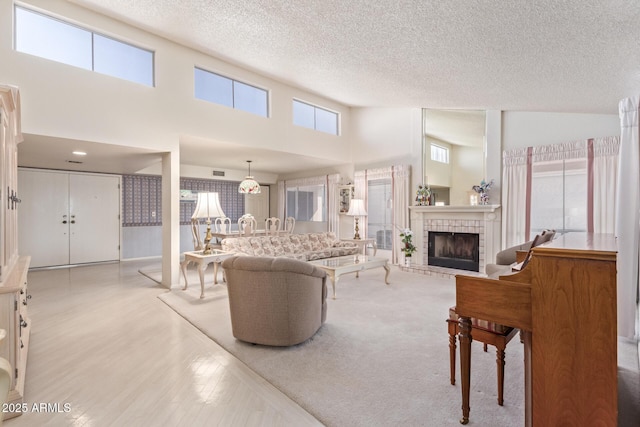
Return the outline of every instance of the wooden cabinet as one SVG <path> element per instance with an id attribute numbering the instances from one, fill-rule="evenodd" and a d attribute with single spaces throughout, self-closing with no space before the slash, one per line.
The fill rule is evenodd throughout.
<path id="1" fill-rule="evenodd" d="M 17 204 L 19 200 L 17 193 L 17 144 L 22 141 L 19 113 L 20 102 L 19 93 L 14 87 L 0 85 L 0 214 L 0 283 L 6 279 L 17 262 L 18 258 L 17 213 Z"/>
<path id="2" fill-rule="evenodd" d="M 20 117 L 20 98 L 18 89 L 10 86 L 0 85 L 0 328 L 5 330 L 6 336 L 0 343 L 0 356 L 10 362 L 13 372 L 7 403 L 23 404 L 25 374 L 30 328 L 30 320 L 27 314 L 28 295 L 27 290 L 27 275 L 30 257 L 19 257 L 18 244 L 18 204 L 20 200 L 17 191 L 17 146 L 22 140 Z M 10 418 L 21 413 L 5 413 L 3 418 Z"/>
<path id="3" fill-rule="evenodd" d="M 30 298 L 27 287 L 27 273 L 29 266 L 29 257 L 20 257 L 7 279 L 0 284 L 0 327 L 6 331 L 6 338 L 0 342 L 0 357 L 4 358 L 9 361 L 13 369 L 13 376 L 7 402 L 17 404 L 12 407 L 18 407 L 23 401 L 28 348 L 31 322 L 27 310 L 28 301 Z M 21 414 L 18 412 L 4 414 L 4 418 L 10 418 Z"/>

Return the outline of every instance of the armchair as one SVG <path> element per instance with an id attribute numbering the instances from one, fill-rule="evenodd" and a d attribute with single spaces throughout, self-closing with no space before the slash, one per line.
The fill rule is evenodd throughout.
<path id="1" fill-rule="evenodd" d="M 289 346 L 301 343 L 313 336 L 325 321 L 327 309 L 326 296 L 327 296 L 326 273 L 321 269 L 306 262 L 286 257 L 270 257 L 236 256 L 223 261 L 222 266 L 226 275 L 233 336 L 240 340 L 251 343 L 274 346 Z"/>
<path id="2" fill-rule="evenodd" d="M 490 277 L 496 277 L 511 272 L 511 267 L 518 262 L 518 252 L 529 252 L 534 247 L 552 240 L 556 234 L 555 230 L 543 230 L 541 234 L 537 235 L 531 240 L 527 242 L 504 249 L 496 254 L 496 264 L 487 264 L 485 268 L 485 273 Z"/>

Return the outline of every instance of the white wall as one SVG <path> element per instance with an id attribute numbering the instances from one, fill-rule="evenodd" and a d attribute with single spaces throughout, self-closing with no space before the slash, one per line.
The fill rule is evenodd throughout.
<path id="1" fill-rule="evenodd" d="M 26 0 L 25 4 L 43 8 L 48 14 L 60 14 L 65 20 L 75 20 L 81 25 L 155 51 L 156 88 L 152 88 L 17 52 L 12 49 L 12 1 L 0 1 L 0 55 L 2 62 L 0 81 L 20 87 L 22 99 L 23 132 L 168 151 L 178 148 L 180 135 L 212 139 L 253 147 L 268 147 L 277 150 L 332 159 L 338 164 L 348 162 L 349 108 L 325 98 L 284 84 L 185 47 L 61 0 Z M 195 99 L 193 93 L 194 65 L 230 76 L 269 90 L 271 118 L 266 118 Z M 341 114 L 341 136 L 335 136 L 292 125 L 292 101 L 295 97 L 327 107 Z"/>
<path id="2" fill-rule="evenodd" d="M 350 108 L 315 94 L 286 85 L 251 71 L 195 51 L 62 0 L 25 0 L 25 4 L 34 6 L 100 32 L 154 50 L 156 59 L 156 87 L 152 88 L 17 52 L 12 49 L 13 1 L 0 1 L 0 82 L 19 86 L 21 90 L 23 132 L 27 133 L 146 148 L 179 156 L 179 140 L 181 135 L 220 140 L 249 147 L 264 147 L 333 160 L 343 175 L 362 169 L 409 163 L 412 167 L 411 189 L 422 183 L 422 114 L 420 108 Z M 487 143 L 492 167 L 487 170 L 487 178 L 498 178 L 501 149 L 547 144 L 591 137 L 619 135 L 619 119 L 614 115 L 519 112 L 504 112 L 494 123 L 502 123 L 500 136 L 495 131 Z M 193 98 L 193 65 L 234 77 L 270 90 L 271 115 L 268 119 Z M 334 136 L 293 126 L 291 118 L 292 101 L 294 97 L 327 107 L 341 113 L 341 136 Z M 307 176 L 315 176 L 317 171 L 308 171 Z M 180 171 L 189 169 L 183 164 Z"/>
<path id="3" fill-rule="evenodd" d="M 354 170 L 360 170 L 393 165 L 408 164 L 412 166 L 412 188 L 416 187 L 422 180 L 422 110 L 418 108 L 352 108 L 351 114 L 352 134 L 352 140 L 351 145 Z"/>
<path id="4" fill-rule="evenodd" d="M 249 147 L 268 147 L 275 150 L 320 157 L 342 164 L 349 162 L 350 111 L 348 107 L 309 92 L 283 84 L 277 81 L 177 44 L 62 0 L 27 0 L 22 3 L 81 26 L 154 51 L 155 55 L 155 87 L 149 87 L 22 53 L 13 50 L 13 1 L 0 1 L 0 82 L 17 86 L 21 89 L 22 112 L 22 129 L 23 133 L 151 149 L 163 154 L 163 204 L 164 222 L 162 234 L 163 282 L 167 287 L 178 280 L 177 260 L 180 248 L 179 218 L 179 173 L 181 169 L 179 140 L 182 135 L 198 138 L 217 140 Z M 195 99 L 193 95 L 194 66 L 217 72 L 269 90 L 271 118 L 266 118 Z M 339 113 L 341 117 L 341 135 L 336 136 L 292 125 L 292 98 L 297 98 L 326 107 Z"/>
<path id="5" fill-rule="evenodd" d="M 506 111 L 502 113 L 503 119 L 502 137 L 504 150 L 552 144 L 596 137 L 613 136 L 620 135 L 620 121 L 618 115 L 609 115 L 566 113 L 522 112 Z"/>

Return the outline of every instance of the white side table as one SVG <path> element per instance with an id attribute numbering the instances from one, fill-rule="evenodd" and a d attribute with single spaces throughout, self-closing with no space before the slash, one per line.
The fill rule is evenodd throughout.
<path id="1" fill-rule="evenodd" d="M 212 254 L 205 255 L 200 251 L 184 252 L 184 260 L 181 264 L 181 269 L 184 277 L 185 283 L 183 290 L 186 290 L 188 285 L 186 272 L 188 264 L 192 262 L 197 264 L 200 279 L 201 289 L 201 294 L 200 298 L 204 298 L 204 272 L 210 263 L 214 263 L 214 284 L 217 284 L 217 278 L 218 268 L 222 261 L 236 254 L 232 252 L 226 252 L 218 250 L 213 250 Z"/>
<path id="2" fill-rule="evenodd" d="M 376 256 L 377 250 L 377 246 L 376 239 L 370 238 L 352 239 L 354 238 L 343 238 L 339 240 L 342 241 L 356 243 L 364 255 L 366 255 L 366 249 L 368 245 L 368 244 L 372 244 L 374 252 L 373 251 L 373 256 Z"/>

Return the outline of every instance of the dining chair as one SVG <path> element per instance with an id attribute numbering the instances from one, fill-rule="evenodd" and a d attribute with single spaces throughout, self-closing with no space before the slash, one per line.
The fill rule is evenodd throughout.
<path id="1" fill-rule="evenodd" d="M 204 249 L 204 245 L 200 235 L 199 220 L 198 218 L 192 218 L 191 221 L 191 226 L 192 238 L 194 247 L 194 251 L 199 251 Z"/>
<path id="2" fill-rule="evenodd" d="M 216 228 L 214 228 L 217 233 L 221 233 L 226 234 L 230 232 L 231 230 L 231 219 L 228 217 L 219 217 L 215 219 L 214 227 Z"/>
<path id="3" fill-rule="evenodd" d="M 257 227 L 257 222 L 255 218 L 251 215 L 243 215 L 238 221 L 238 228 L 240 236 L 250 236 L 255 234 Z"/>
<path id="4" fill-rule="evenodd" d="M 278 235 L 281 230 L 281 222 L 280 218 L 274 217 L 270 217 L 265 220 L 265 233 L 268 235 Z"/>
<path id="5" fill-rule="evenodd" d="M 289 233 L 293 233 L 293 231 L 295 227 L 295 223 L 296 221 L 294 217 L 289 216 L 289 217 L 286 218 L 284 224 L 284 232 Z"/>

